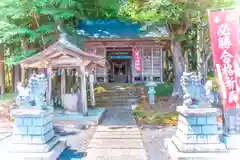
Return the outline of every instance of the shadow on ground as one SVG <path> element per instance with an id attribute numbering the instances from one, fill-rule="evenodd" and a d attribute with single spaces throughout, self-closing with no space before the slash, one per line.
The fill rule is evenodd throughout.
<path id="1" fill-rule="evenodd" d="M 65 149 L 64 151 L 60 156 L 58 160 L 81 160 L 85 153 L 83 152 L 79 152 L 76 150 L 69 148 Z"/>
<path id="2" fill-rule="evenodd" d="M 77 134 L 81 131 L 67 131 L 60 127 L 54 127 L 54 130 L 57 135 L 62 136 L 72 136 Z"/>

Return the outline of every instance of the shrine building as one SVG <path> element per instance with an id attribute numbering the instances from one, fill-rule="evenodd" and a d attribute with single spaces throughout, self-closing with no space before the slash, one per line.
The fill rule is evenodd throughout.
<path id="1" fill-rule="evenodd" d="M 148 80 L 152 76 L 155 82 L 164 83 L 163 72 L 163 59 L 165 58 L 167 50 L 169 49 L 169 33 L 166 26 L 161 25 L 157 25 L 145 26 L 144 27 L 138 24 L 127 22 L 122 22 L 118 20 L 87 20 L 85 21 L 81 21 L 78 26 L 78 33 L 81 37 L 85 37 L 84 46 L 85 51 L 90 54 L 94 54 L 104 56 L 109 64 L 110 68 L 104 68 L 96 67 L 94 74 L 95 74 L 95 79 L 97 83 L 115 83 L 141 83 Z"/>

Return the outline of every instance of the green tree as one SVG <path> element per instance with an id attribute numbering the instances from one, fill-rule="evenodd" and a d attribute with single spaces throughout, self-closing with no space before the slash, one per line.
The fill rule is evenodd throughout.
<path id="1" fill-rule="evenodd" d="M 134 20 L 138 22 L 144 23 L 150 25 L 154 23 L 166 24 L 169 28 L 171 41 L 171 50 L 173 57 L 174 68 L 175 76 L 174 86 L 174 90 L 173 95 L 182 95 L 182 90 L 180 84 L 180 79 L 182 75 L 184 70 L 185 64 L 184 58 L 182 52 L 183 48 L 182 47 L 182 42 L 187 40 L 186 34 L 190 26 L 194 23 L 198 23 L 199 19 L 204 15 L 203 17 L 206 18 L 206 10 L 209 9 L 218 7 L 229 6 L 235 4 L 230 0 L 211 0 L 213 1 L 205 0 L 195 0 L 197 1 L 189 0 L 130 0 L 122 6 L 121 11 L 121 15 L 125 17 L 129 17 Z"/>
<path id="2" fill-rule="evenodd" d="M 0 22 L 0 43 L 4 43 L 8 47 L 12 48 L 11 54 L 12 56 L 8 57 L 7 60 L 8 64 L 14 64 L 23 59 L 37 53 L 45 48 L 50 42 L 56 41 L 58 34 L 57 26 L 61 26 L 67 31 L 76 35 L 76 26 L 79 20 L 86 19 L 98 18 L 102 19 L 107 18 L 113 18 L 117 16 L 118 6 L 118 0 L 112 0 L 110 4 L 108 0 L 90 0 L 86 1 L 82 0 L 81 1 L 75 0 L 2 0 L 0 3 L 0 15 L 1 19 Z"/>
<path id="3" fill-rule="evenodd" d="M 109 0 L 87 0 L 89 1 L 81 0 L 2 0 L 0 3 L 0 44 L 4 44 L 4 49 L 0 54 L 0 76 L 3 80 L 0 80 L 0 86 L 4 86 L 4 67 L 5 64 L 9 65 L 13 67 L 12 72 L 13 77 L 19 77 L 19 71 L 19 67 L 18 62 L 25 58 L 31 56 L 44 49 L 58 38 L 59 34 L 59 26 L 72 36 L 71 40 L 75 41 L 75 45 L 79 45 L 81 41 L 76 33 L 76 26 L 79 20 L 86 19 L 98 18 L 102 19 L 107 18 L 114 18 L 117 16 L 118 6 L 118 0 L 112 0 L 109 4 Z M 16 86 L 15 83 L 19 79 L 17 78 L 12 81 L 13 86 Z M 1 63 L 4 58 L 4 64 Z"/>

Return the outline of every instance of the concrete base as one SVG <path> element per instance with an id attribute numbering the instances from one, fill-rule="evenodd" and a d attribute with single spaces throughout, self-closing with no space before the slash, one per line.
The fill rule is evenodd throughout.
<path id="1" fill-rule="evenodd" d="M 106 110 L 105 108 L 95 107 L 93 108 L 89 108 L 88 112 L 88 116 L 84 117 L 81 113 L 69 112 L 59 111 L 55 111 L 53 119 L 53 123 L 58 125 L 59 124 L 64 124 L 70 122 L 72 122 L 77 125 L 79 124 L 88 125 L 96 125 L 100 124 L 103 118 L 104 118 L 104 114 Z"/>
<path id="2" fill-rule="evenodd" d="M 9 150 L 9 152 L 14 153 L 25 153 L 27 151 L 29 153 L 44 153 L 49 152 L 58 142 L 58 138 L 56 137 L 54 137 L 45 144 L 10 144 L 9 147 L 11 150 Z"/>
<path id="3" fill-rule="evenodd" d="M 236 160 L 238 159 L 240 150 L 233 150 L 225 152 L 207 153 L 209 152 L 201 153 L 184 153 L 179 151 L 172 141 L 172 139 L 170 138 L 166 139 L 165 140 L 165 147 L 167 150 L 169 154 L 171 160 L 224 160 L 229 159 Z"/>
<path id="4" fill-rule="evenodd" d="M 229 149 L 240 149 L 239 147 L 240 141 L 240 135 L 227 135 L 229 136 L 223 135 L 222 140 L 225 144 L 228 150 Z"/>
<path id="5" fill-rule="evenodd" d="M 57 159 L 65 149 L 66 147 L 66 142 L 61 141 L 57 143 L 49 152 L 45 153 L 15 153 L 5 152 L 1 153 L 0 151 L 1 159 L 16 160 L 48 160 L 57 160 Z"/>
<path id="6" fill-rule="evenodd" d="M 214 152 L 212 153 L 219 152 L 227 152 L 226 147 L 224 143 L 214 144 L 183 144 L 180 140 L 180 139 L 175 136 L 173 136 L 172 139 L 173 143 L 178 146 L 178 150 L 182 152 L 193 152 L 191 151 L 198 152 Z"/>

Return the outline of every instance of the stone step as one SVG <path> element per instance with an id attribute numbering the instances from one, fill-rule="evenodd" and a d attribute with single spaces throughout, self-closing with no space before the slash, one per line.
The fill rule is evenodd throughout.
<path id="1" fill-rule="evenodd" d="M 98 93 L 95 94 L 99 94 L 110 95 L 114 94 L 117 95 L 121 94 L 126 95 L 137 94 L 137 92 L 135 91 L 123 91 L 113 90 L 109 90 L 107 91 L 102 92 Z"/>
<path id="2" fill-rule="evenodd" d="M 139 132 L 139 128 L 137 126 L 125 125 L 127 126 L 121 125 L 122 126 L 116 125 L 112 125 L 110 126 L 98 126 L 97 130 L 95 131 L 100 132 Z"/>
<path id="3" fill-rule="evenodd" d="M 102 104 L 101 106 L 108 107 L 108 106 L 110 107 L 111 105 L 113 107 L 131 106 L 131 105 L 134 105 L 134 103 L 133 104 L 128 104 L 128 103 L 106 103 L 106 104 Z M 100 105 L 99 106 L 100 106 Z"/>
<path id="4" fill-rule="evenodd" d="M 128 98 L 126 97 L 100 97 L 96 98 L 96 101 L 100 100 L 101 101 L 110 101 L 108 100 L 113 101 L 120 102 L 118 101 L 128 102 L 132 102 L 137 101 L 140 99 L 137 97 Z"/>
<path id="5" fill-rule="evenodd" d="M 136 94 L 118 94 L 112 93 L 114 94 L 95 94 L 96 97 L 100 97 L 104 96 L 105 97 L 127 97 L 131 98 L 140 97 Z"/>
<path id="6" fill-rule="evenodd" d="M 110 132 L 96 132 L 96 134 L 92 137 L 95 139 L 141 139 L 141 134 L 138 132 L 129 132 L 131 133 L 127 132 L 111 132 L 111 134 L 108 133 Z"/>
<path id="7" fill-rule="evenodd" d="M 120 148 L 129 149 L 127 148 L 132 149 L 141 149 L 143 148 L 143 144 L 142 139 L 106 139 L 108 140 L 104 139 L 92 139 L 88 147 L 89 148 L 104 148 L 113 149 Z"/>
<path id="8" fill-rule="evenodd" d="M 109 149 L 89 149 L 88 148 L 86 157 L 83 157 L 83 160 L 125 160 L 147 160 L 146 154 L 144 149 L 117 149 L 113 150 Z"/>
<path id="9" fill-rule="evenodd" d="M 107 95 L 104 96 L 100 94 L 95 95 L 96 98 L 104 98 L 119 99 L 137 99 L 140 97 L 136 95 L 116 95 L 118 96 L 114 95 L 110 95 L 106 96 Z"/>
<path id="10" fill-rule="evenodd" d="M 131 102 L 133 101 L 137 101 L 141 98 L 137 97 L 130 97 L 132 98 L 124 97 L 109 97 L 104 96 L 100 97 L 95 97 L 95 100 L 98 101 L 127 101 Z M 88 100 L 90 100 L 89 98 Z"/>
<path id="11" fill-rule="evenodd" d="M 111 103 L 116 103 L 116 104 L 120 103 L 129 104 L 137 103 L 140 101 L 138 100 L 123 100 L 119 99 L 121 100 L 112 100 Z"/>

